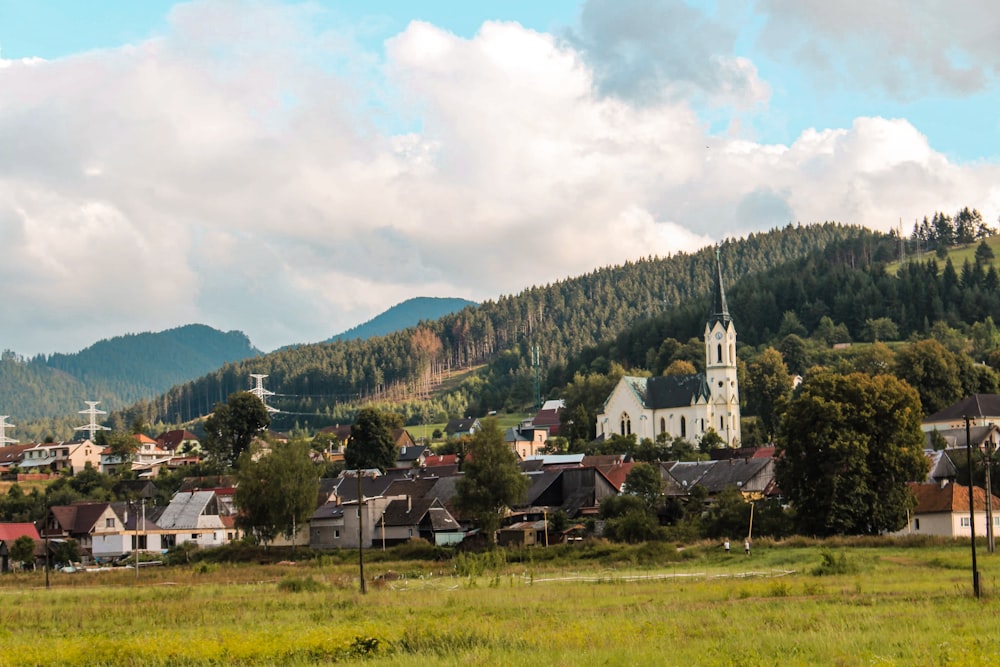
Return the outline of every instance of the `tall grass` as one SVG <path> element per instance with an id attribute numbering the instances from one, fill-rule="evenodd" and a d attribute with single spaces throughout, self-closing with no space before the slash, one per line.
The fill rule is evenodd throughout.
<path id="1" fill-rule="evenodd" d="M 541 551 L 466 555 L 460 572 L 456 563 L 403 561 L 372 563 L 368 574 L 401 573 L 360 594 L 353 564 L 320 559 L 296 565 L 214 564 L 209 572 L 196 573 L 197 565 L 141 570 L 138 580 L 132 572 L 52 574 L 52 589 L 46 591 L 41 573 L 0 576 L 0 665 L 294 665 L 343 664 L 389 665 L 490 664 L 519 665 L 775 665 L 970 664 L 1000 658 L 990 625 L 999 596 L 997 556 L 982 553 L 979 562 L 987 598 L 972 599 L 967 545 L 880 541 L 879 547 L 838 543 L 766 544 L 758 540 L 752 557 L 723 553 L 715 544 L 617 548 L 600 543 L 546 560 Z"/>

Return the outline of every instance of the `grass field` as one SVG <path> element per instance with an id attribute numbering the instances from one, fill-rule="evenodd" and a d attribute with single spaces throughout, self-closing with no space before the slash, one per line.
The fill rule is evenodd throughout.
<path id="1" fill-rule="evenodd" d="M 984 599 L 972 598 L 968 544 L 950 543 L 928 545 L 831 542 L 822 544 L 799 540 L 780 545 L 757 543 L 753 556 L 724 555 L 716 544 L 677 549 L 674 545 L 611 546 L 599 544 L 511 553 L 506 560 L 485 554 L 446 561 L 392 561 L 392 555 L 371 554 L 369 593 L 359 594 L 356 565 L 332 556 L 306 563 L 255 565 L 199 563 L 190 566 L 123 571 L 51 575 L 52 589 L 45 590 L 41 573 L 0 576 L 0 665 L 306 665 L 323 664 L 430 665 L 970 665 L 1000 658 L 1000 631 L 995 629 L 1000 556 L 979 552 Z M 388 581 L 373 578 L 389 571 L 400 574 Z"/>

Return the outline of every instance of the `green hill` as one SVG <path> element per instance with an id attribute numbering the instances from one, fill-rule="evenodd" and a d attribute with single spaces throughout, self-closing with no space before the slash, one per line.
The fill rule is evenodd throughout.
<path id="1" fill-rule="evenodd" d="M 476 302 L 458 298 L 415 297 L 394 306 L 370 320 L 333 337 L 324 342 L 371 338 L 385 335 L 417 325 L 422 321 L 434 321 L 470 306 L 477 306 Z"/>
<path id="2" fill-rule="evenodd" d="M 30 359 L 20 357 L 12 352 L 5 352 L 0 361 L 0 410 L 19 421 L 38 420 L 77 414 L 86 399 L 100 401 L 102 409 L 117 409 L 161 394 L 173 386 L 205 374 L 227 363 L 260 355 L 244 333 L 236 331 L 222 332 L 203 325 L 193 324 L 157 333 L 130 334 L 100 341 L 75 354 L 40 355 Z"/>

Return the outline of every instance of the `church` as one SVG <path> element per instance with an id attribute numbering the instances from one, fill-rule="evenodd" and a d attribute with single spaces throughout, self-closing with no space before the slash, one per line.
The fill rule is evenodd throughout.
<path id="1" fill-rule="evenodd" d="M 665 433 L 670 440 L 678 436 L 691 442 L 698 442 L 709 429 L 714 429 L 729 447 L 738 447 L 741 441 L 739 395 L 737 376 L 736 331 L 729 313 L 722 281 L 721 266 L 717 251 L 717 269 L 712 310 L 704 330 L 706 372 L 693 375 L 650 377 L 624 376 L 614 388 L 597 417 L 597 436 L 603 439 L 616 434 L 623 435 L 636 434 L 638 440 L 655 439 Z"/>

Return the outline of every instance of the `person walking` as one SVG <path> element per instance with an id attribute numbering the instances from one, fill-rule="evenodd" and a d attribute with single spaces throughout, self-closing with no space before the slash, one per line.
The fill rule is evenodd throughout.
<path id="1" fill-rule="evenodd" d="M 751 550 L 749 538 L 747 538 L 744 542 L 745 556 L 749 557 L 751 553 Z"/>
<path id="2" fill-rule="evenodd" d="M 729 555 L 731 551 L 730 542 L 729 538 L 725 538 L 724 543 L 724 549 L 726 554 Z"/>

